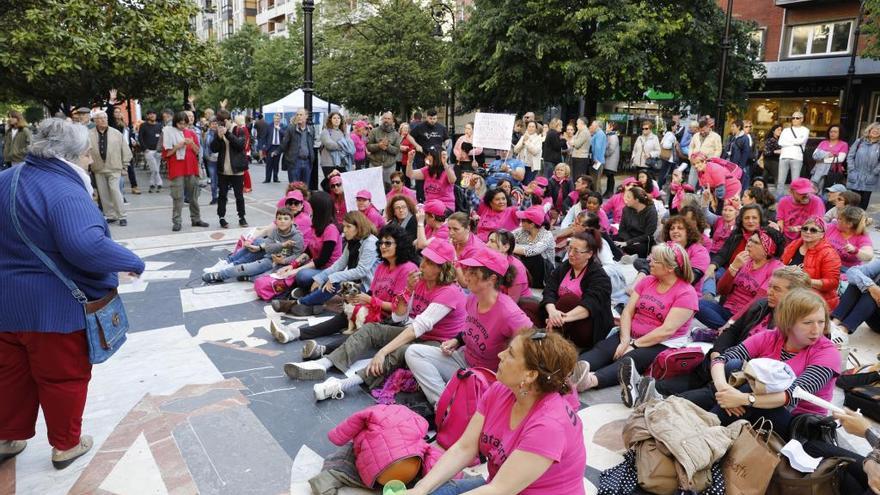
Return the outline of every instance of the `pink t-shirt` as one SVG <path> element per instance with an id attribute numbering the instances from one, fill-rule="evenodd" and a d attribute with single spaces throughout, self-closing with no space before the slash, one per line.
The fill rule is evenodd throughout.
<path id="1" fill-rule="evenodd" d="M 704 273 L 707 269 L 710 263 L 710 255 L 708 249 L 701 243 L 697 242 L 687 247 L 686 250 L 692 267 L 699 270 Z M 693 284 L 697 292 L 700 293 L 703 283 L 702 277 L 700 280 Z"/>
<path id="2" fill-rule="evenodd" d="M 648 275 L 635 285 L 634 290 L 639 296 L 632 320 L 630 333 L 632 338 L 639 338 L 662 326 L 672 308 L 682 308 L 696 312 L 699 308 L 698 303 L 698 297 L 695 288 L 683 280 L 677 279 L 674 285 L 662 294 L 657 291 L 659 280 L 653 276 Z M 689 318 L 669 339 L 685 335 L 693 318 Z"/>
<path id="3" fill-rule="evenodd" d="M 611 227 L 609 219 L 605 211 L 600 208 L 597 212 L 597 215 L 599 220 L 600 228 L 603 232 L 610 233 L 616 233 L 616 231 Z"/>
<path id="4" fill-rule="evenodd" d="M 735 222 L 732 224 L 727 224 L 720 216 L 715 222 L 711 239 L 711 245 L 709 248 L 709 253 L 716 254 L 722 248 L 725 242 L 732 232 L 735 227 Z"/>
<path id="5" fill-rule="evenodd" d="M 313 238 L 307 246 L 309 254 L 313 260 L 319 258 L 324 242 L 331 241 L 335 242 L 335 246 L 331 256 L 326 266 L 316 268 L 322 269 L 328 267 L 340 257 L 343 249 L 343 244 L 339 230 L 335 224 L 328 224 L 325 228 L 321 236 L 319 237 L 313 234 Z"/>
<path id="6" fill-rule="evenodd" d="M 796 376 L 800 376 L 808 366 L 813 365 L 825 367 L 835 372 L 835 376 L 830 379 L 815 395 L 830 402 L 832 398 L 837 375 L 840 373 L 841 363 L 840 353 L 831 341 L 822 335 L 817 342 L 800 351 L 792 358 L 785 361 L 791 368 Z M 757 333 L 747 338 L 743 343 L 751 358 L 768 358 L 780 360 L 785 338 L 779 331 Z M 824 416 L 828 414 L 825 409 L 801 400 L 791 413 L 795 415 L 805 413 L 816 413 Z"/>
<path id="7" fill-rule="evenodd" d="M 479 313 L 477 299 L 474 295 L 467 296 L 466 305 L 466 318 L 464 327 L 463 338 L 465 345 L 465 359 L 469 366 L 483 367 L 493 371 L 497 371 L 499 360 L 498 355 L 508 344 L 509 340 L 524 328 L 530 328 L 534 325 L 518 305 L 505 294 L 499 293 L 495 304 L 486 313 Z"/>
<path id="8" fill-rule="evenodd" d="M 515 207 L 508 207 L 499 212 L 491 208 L 481 204 L 477 212 L 480 218 L 478 222 L 476 236 L 484 242 L 488 241 L 489 234 L 494 231 L 501 228 L 511 231 L 519 226 Z"/>
<path id="9" fill-rule="evenodd" d="M 402 195 L 410 198 L 412 201 L 417 203 L 417 197 L 415 191 L 407 187 L 403 186 L 401 191 L 397 191 L 391 190 L 386 196 L 386 203 L 390 206 L 392 198 L 398 195 Z"/>
<path id="10" fill-rule="evenodd" d="M 610 215 L 611 222 L 618 225 L 621 221 L 623 212 L 625 206 L 623 198 L 623 193 L 616 193 L 608 200 L 603 203 L 601 207 L 603 211 Z"/>
<path id="11" fill-rule="evenodd" d="M 510 429 L 510 415 L 516 400 L 514 393 L 502 383 L 496 381 L 478 401 L 477 412 L 484 417 L 484 424 L 479 439 L 479 452 L 488 459 L 489 482 L 493 479 L 509 456 L 515 451 L 529 452 L 551 460 L 552 464 L 541 476 L 519 493 L 523 495 L 543 495 L 552 494 L 581 495 L 585 494 L 583 478 L 586 461 L 586 451 L 583 435 L 583 427 L 571 400 L 556 393 L 548 394 L 535 404 L 526 416 L 515 429 Z"/>
<path id="12" fill-rule="evenodd" d="M 517 256 L 510 255 L 508 259 L 509 264 L 514 267 L 516 273 L 513 284 L 510 288 L 504 288 L 504 292 L 509 295 L 514 295 L 517 299 L 531 296 L 531 291 L 529 287 L 528 276 L 527 270 Z"/>
<path id="13" fill-rule="evenodd" d="M 441 201 L 449 209 L 455 211 L 454 184 L 449 183 L 448 177 L 445 171 L 440 174 L 439 177 L 432 177 L 427 168 L 423 168 L 425 198 L 426 202 L 430 201 L 434 199 Z"/>
<path id="14" fill-rule="evenodd" d="M 431 331 L 421 335 L 420 340 L 432 340 L 442 342 L 454 338 L 461 330 L 465 321 L 465 296 L 458 284 L 440 285 L 429 291 L 424 281 L 420 281 L 414 289 L 409 317 L 414 318 L 421 314 L 432 303 L 440 304 L 452 309 L 447 315 L 434 325 Z"/>
<path id="15" fill-rule="evenodd" d="M 338 194 L 334 199 L 334 205 L 336 212 L 336 221 L 337 225 L 342 226 L 345 214 L 347 213 L 347 206 L 345 202 L 343 194 Z"/>
<path id="16" fill-rule="evenodd" d="M 395 297 L 403 294 L 406 288 L 409 274 L 419 269 L 414 263 L 408 262 L 396 266 L 391 270 L 385 262 L 379 262 L 374 273 L 373 279 L 370 285 L 370 291 L 372 295 L 380 299 L 384 302 L 393 302 Z"/>
<path id="17" fill-rule="evenodd" d="M 759 333 L 764 332 L 770 330 L 776 330 L 770 328 L 770 321 L 771 315 L 769 312 L 764 318 L 749 331 L 748 338 Z"/>
<path id="18" fill-rule="evenodd" d="M 304 211 L 300 211 L 302 212 L 294 217 L 294 222 L 302 234 L 303 236 L 305 246 L 309 246 L 313 241 L 315 237 L 314 230 L 312 226 L 312 216 Z"/>
<path id="19" fill-rule="evenodd" d="M 435 230 L 431 226 L 426 223 L 425 226 L 425 233 L 426 239 L 430 240 L 435 237 L 441 239 L 448 240 L 449 236 L 448 231 L 448 227 L 445 223 Z"/>
<path id="20" fill-rule="evenodd" d="M 385 224 L 386 220 L 378 210 L 375 206 L 371 205 L 366 212 L 361 212 L 376 226 L 377 230 L 382 228 Z"/>
<path id="21" fill-rule="evenodd" d="M 863 247 L 872 245 L 871 239 L 867 234 L 853 235 L 847 239 L 843 237 L 835 222 L 827 225 L 825 236 L 826 241 L 833 246 L 840 256 L 842 266 L 849 267 L 860 265 L 862 262 L 857 255 L 858 251 Z M 846 244 L 852 244 L 857 250 L 851 253 L 845 249 Z"/>
<path id="22" fill-rule="evenodd" d="M 453 243 L 457 256 L 457 261 L 469 258 L 482 249 L 486 248 L 485 243 L 478 238 L 474 233 L 470 233 L 467 241 L 460 247 L 456 247 Z"/>
<path id="23" fill-rule="evenodd" d="M 569 294 L 573 295 L 579 299 L 583 296 L 583 292 L 581 284 L 584 274 L 587 270 L 583 269 L 579 275 L 573 278 L 573 269 L 569 269 L 567 273 L 563 277 L 558 288 L 558 295 L 560 298 Z"/>
<path id="24" fill-rule="evenodd" d="M 816 217 L 823 218 L 825 211 L 823 201 L 818 196 L 811 194 L 809 197 L 809 202 L 805 205 L 796 204 L 792 196 L 788 195 L 783 197 L 778 203 L 777 208 L 777 219 L 783 222 L 785 237 L 789 240 L 793 240 L 800 237 L 800 233 L 796 231 L 792 232 L 788 231 L 790 227 L 801 226 L 810 217 Z"/>
<path id="25" fill-rule="evenodd" d="M 767 286 L 770 278 L 775 271 L 784 266 L 779 260 L 775 259 L 770 260 L 758 269 L 752 269 L 753 262 L 750 258 L 741 268 L 734 277 L 733 290 L 727 296 L 724 302 L 723 306 L 735 314 L 751 303 L 759 293 L 766 293 Z"/>
<path id="26" fill-rule="evenodd" d="M 740 195 L 739 194 L 742 188 L 740 180 L 735 178 L 725 166 L 712 162 L 708 162 L 704 171 L 698 173 L 699 184 L 704 187 L 708 187 L 712 190 L 724 184 L 725 188 L 724 200 Z"/>
<path id="27" fill-rule="evenodd" d="M 357 162 L 366 159 L 366 144 L 363 137 L 358 134 L 353 132 L 350 136 L 355 148 L 354 158 Z"/>

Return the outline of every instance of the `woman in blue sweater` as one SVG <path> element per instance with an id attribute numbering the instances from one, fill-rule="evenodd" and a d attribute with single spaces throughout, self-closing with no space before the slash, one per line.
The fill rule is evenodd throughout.
<path id="1" fill-rule="evenodd" d="M 16 215 L 25 235 L 53 261 L 64 275 L 75 283 L 90 302 L 113 297 L 118 284 L 118 272 L 142 273 L 144 262 L 133 253 L 112 240 L 106 221 L 92 200 L 91 184 L 86 169 L 90 163 L 88 130 L 85 126 L 54 118 L 42 121 L 23 165 L 0 173 L 0 276 L 5 281 L 0 286 L 0 299 L 4 307 L 0 314 L 0 408 L 0 461 L 16 455 L 25 448 L 27 439 L 34 435 L 38 409 L 42 408 L 47 427 L 53 465 L 60 470 L 90 450 L 93 439 L 80 433 L 91 368 L 88 351 L 84 310 L 64 284 L 31 250 L 15 230 L 11 215 L 13 174 L 21 167 L 15 198 Z"/>

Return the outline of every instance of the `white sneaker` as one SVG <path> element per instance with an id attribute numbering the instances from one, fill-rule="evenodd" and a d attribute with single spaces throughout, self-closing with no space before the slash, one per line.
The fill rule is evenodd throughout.
<path id="1" fill-rule="evenodd" d="M 299 327 L 302 323 L 297 324 L 297 323 L 285 326 L 277 317 L 269 317 L 269 331 L 278 342 L 282 344 L 285 344 L 293 340 L 297 340 L 300 336 L 300 332 Z"/>
<path id="2" fill-rule="evenodd" d="M 572 379 L 575 384 L 577 392 L 585 392 L 588 388 L 589 382 L 590 366 L 588 362 L 582 360 L 577 362 L 572 374 Z"/>
<path id="3" fill-rule="evenodd" d="M 203 273 L 214 272 L 218 272 L 233 265 L 226 260 L 222 258 L 217 260 L 219 261 L 215 265 L 203 269 Z"/>
<path id="4" fill-rule="evenodd" d="M 313 388 L 315 397 L 318 402 L 329 398 L 339 400 L 343 399 L 345 395 L 342 386 L 341 380 L 334 377 L 332 377 L 321 383 L 315 384 Z"/>
<path id="5" fill-rule="evenodd" d="M 846 346 L 849 342 L 849 333 L 834 323 L 832 321 L 830 324 L 830 339 L 833 343 L 839 347 Z"/>
<path id="6" fill-rule="evenodd" d="M 315 361 L 308 361 L 306 362 L 294 362 L 286 363 L 283 368 L 285 373 L 289 378 L 297 380 L 321 380 L 326 377 L 327 371 Z"/>
<path id="7" fill-rule="evenodd" d="M 628 357 L 621 358 L 618 370 L 618 378 L 621 389 L 621 397 L 623 404 L 627 407 L 632 408 L 639 400 L 639 392 L 638 385 L 641 377 L 635 368 L 635 364 L 632 358 Z"/>

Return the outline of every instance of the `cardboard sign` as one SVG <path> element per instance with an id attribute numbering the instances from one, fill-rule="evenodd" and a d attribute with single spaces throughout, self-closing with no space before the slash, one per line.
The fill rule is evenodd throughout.
<path id="1" fill-rule="evenodd" d="M 340 173 L 347 211 L 357 211 L 356 198 L 357 191 L 366 190 L 372 194 L 372 204 L 380 211 L 384 210 L 386 203 L 386 196 L 383 181 L 382 167 L 369 167 L 364 169 Z"/>
<path id="2" fill-rule="evenodd" d="M 509 150 L 512 146 L 511 141 L 515 119 L 515 115 L 511 114 L 501 114 L 478 112 L 475 116 L 474 123 L 473 146 L 483 148 L 503 150 Z"/>

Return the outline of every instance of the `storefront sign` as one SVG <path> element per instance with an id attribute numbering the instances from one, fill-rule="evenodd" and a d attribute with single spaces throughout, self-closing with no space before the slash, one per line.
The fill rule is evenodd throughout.
<path id="1" fill-rule="evenodd" d="M 764 65 L 767 71 L 766 75 L 767 79 L 783 79 L 825 77 L 839 77 L 846 76 L 850 61 L 850 57 L 826 57 L 822 58 L 803 60 L 789 60 L 774 62 L 765 62 Z M 857 56 L 856 69 L 856 75 L 880 74 L 880 61 L 868 60 Z"/>

